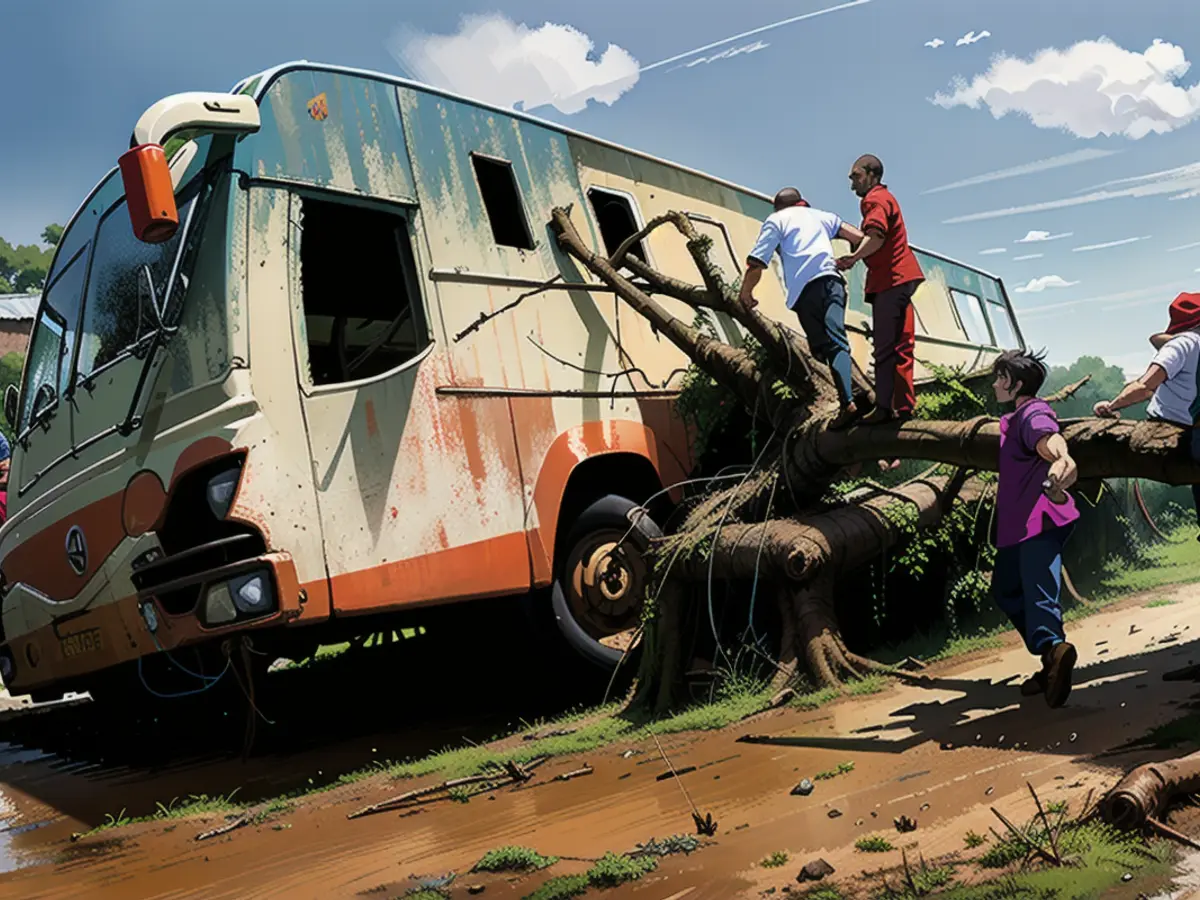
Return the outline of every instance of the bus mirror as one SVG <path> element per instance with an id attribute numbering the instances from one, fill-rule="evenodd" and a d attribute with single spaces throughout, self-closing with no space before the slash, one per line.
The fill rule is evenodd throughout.
<path id="1" fill-rule="evenodd" d="M 119 160 L 126 195 L 127 207 L 134 233 L 138 240 L 153 244 L 165 242 L 175 235 L 179 222 L 172 178 L 163 147 L 156 144 L 142 144 L 124 153 Z"/>
<path id="2" fill-rule="evenodd" d="M 15 384 L 10 383 L 6 388 L 4 395 L 3 410 L 4 416 L 6 421 L 10 427 L 15 428 L 16 424 L 18 408 L 19 392 Z"/>

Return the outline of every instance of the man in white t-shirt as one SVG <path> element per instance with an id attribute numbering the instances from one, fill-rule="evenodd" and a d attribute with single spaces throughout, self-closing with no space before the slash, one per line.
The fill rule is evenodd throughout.
<path id="1" fill-rule="evenodd" d="M 775 212 L 765 220 L 755 246 L 748 255 L 739 299 L 751 309 L 758 304 L 752 293 L 776 251 L 781 257 L 787 294 L 787 306 L 796 312 L 814 355 L 830 366 L 841 404 L 841 412 L 828 427 L 837 429 L 847 426 L 858 413 L 852 394 L 852 365 L 845 324 L 847 298 L 845 281 L 837 268 L 832 243 L 833 237 L 840 237 L 855 247 L 863 240 L 862 232 L 842 220 L 836 214 L 811 208 L 797 189 L 789 187 L 780 191 L 774 198 Z"/>
<path id="2" fill-rule="evenodd" d="M 1157 352 L 1142 377 L 1127 385 L 1113 400 L 1095 403 L 1094 412 L 1099 417 L 1119 417 L 1117 410 L 1150 399 L 1147 408 L 1148 419 L 1170 422 L 1190 428 L 1190 449 L 1193 460 L 1200 461 L 1200 428 L 1195 427 L 1200 416 L 1200 294 L 1181 293 L 1172 303 L 1170 309 L 1170 324 L 1165 332 L 1152 336 L 1150 340 Z M 1199 525 L 1200 521 L 1200 484 L 1192 484 L 1192 491 Z"/>

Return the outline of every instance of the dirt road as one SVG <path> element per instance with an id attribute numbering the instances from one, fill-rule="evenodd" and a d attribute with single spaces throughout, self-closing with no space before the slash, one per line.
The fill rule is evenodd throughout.
<path id="1" fill-rule="evenodd" d="M 1180 751 L 1117 749 L 1182 714 L 1199 689 L 1193 682 L 1162 682 L 1162 673 L 1200 659 L 1200 587 L 1186 586 L 1134 597 L 1069 629 L 1081 653 L 1075 689 L 1066 708 L 1050 711 L 1041 698 L 1022 699 L 1016 687 L 1031 669 L 1031 658 L 1015 643 L 938 667 L 936 689 L 903 686 L 807 712 L 789 709 L 761 715 L 721 731 L 674 735 L 660 739 L 675 768 L 697 767 L 680 777 L 696 807 L 718 820 L 718 834 L 692 854 L 663 857 L 656 871 L 604 895 L 659 900 L 726 900 L 795 885 L 799 868 L 818 856 L 832 864 L 838 883 L 897 865 L 901 847 L 914 848 L 928 860 L 961 849 L 968 829 L 985 835 L 996 822 L 991 806 L 1022 822 L 1034 812 L 1026 781 L 1047 801 L 1082 802 L 1089 789 L 1104 790 L 1124 768 Z M 0 878 L 0 897 L 112 900 L 131 898 L 335 898 L 400 896 L 421 880 L 457 873 L 446 894 L 455 899 L 482 885 L 485 898 L 523 898 L 549 876 L 581 871 L 607 851 L 625 852 L 650 839 L 695 832 L 687 799 L 663 764 L 653 741 L 611 745 L 580 757 L 552 759 L 526 787 L 500 789 L 464 803 L 444 802 L 347 821 L 348 812 L 424 783 L 373 778 L 314 796 L 277 818 L 198 843 L 195 836 L 222 823 L 221 817 L 130 826 L 73 842 L 57 831 L 41 841 L 41 852 L 57 855 L 57 862 L 22 868 Z M 562 858 L 550 871 L 522 877 L 471 874 L 470 867 L 489 850 L 512 843 Z M 811 796 L 792 795 L 796 783 L 848 762 L 854 769 L 816 783 Z M 870 834 L 886 834 L 895 851 L 863 854 L 853 843 Z M 552 778 L 588 763 L 595 773 L 563 783 Z M 789 854 L 786 866 L 765 869 L 758 862 L 778 850 Z M 917 830 L 899 835 L 891 822 L 901 814 L 917 821 Z M 776 744 L 739 741 L 748 735 L 770 736 Z"/>

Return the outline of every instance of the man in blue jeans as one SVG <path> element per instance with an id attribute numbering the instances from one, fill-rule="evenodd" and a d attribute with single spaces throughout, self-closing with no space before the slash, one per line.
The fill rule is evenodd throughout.
<path id="1" fill-rule="evenodd" d="M 832 244 L 833 237 L 839 237 L 856 246 L 863 240 L 863 232 L 844 222 L 835 214 L 811 208 L 797 189 L 790 187 L 780 191 L 774 198 L 774 213 L 765 220 L 756 244 L 748 256 L 739 299 L 750 309 L 758 304 L 752 293 L 774 254 L 778 252 L 782 260 L 788 307 L 796 312 L 813 354 L 831 367 L 841 406 L 840 414 L 830 423 L 829 428 L 845 428 L 858 413 L 852 394 L 852 368 L 849 344 L 845 329 L 846 285 L 837 267 Z"/>
<path id="2" fill-rule="evenodd" d="M 1027 697 L 1042 693 L 1052 709 L 1062 706 L 1071 691 L 1071 675 L 1077 659 L 1077 649 L 1065 639 L 1060 598 L 1063 548 L 1079 517 L 1073 498 L 1066 491 L 1078 475 L 1051 405 L 1037 396 L 1048 372 L 1040 357 L 1025 351 L 1005 351 L 993 364 L 995 396 L 1000 403 L 1014 402 L 1016 410 L 1001 417 L 996 512 L 996 557 L 991 586 L 997 603 L 1021 635 L 1030 653 L 1041 658 L 1042 669 L 1023 684 L 1020 692 Z"/>
<path id="3" fill-rule="evenodd" d="M 1200 294 L 1180 293 L 1169 308 L 1169 324 L 1166 331 L 1152 336 L 1150 341 L 1157 351 L 1144 374 L 1138 379 L 1126 385 L 1116 397 L 1109 401 L 1101 401 L 1094 405 L 1094 415 L 1106 418 L 1119 418 L 1118 410 L 1148 400 L 1147 415 L 1150 420 L 1167 421 L 1191 429 L 1187 439 L 1193 460 L 1200 462 L 1200 428 L 1195 427 L 1200 415 Z M 1200 524 L 1200 484 L 1192 484 L 1192 491 L 1198 524 Z"/>

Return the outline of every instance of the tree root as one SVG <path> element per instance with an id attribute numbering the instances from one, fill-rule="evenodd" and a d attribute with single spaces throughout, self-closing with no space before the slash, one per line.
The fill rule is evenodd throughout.
<path id="1" fill-rule="evenodd" d="M 1181 758 L 1139 766 L 1125 775 L 1101 801 L 1100 810 L 1104 820 L 1115 827 L 1130 830 L 1144 828 L 1150 819 L 1159 819 L 1175 796 L 1200 792 L 1200 751 Z"/>

